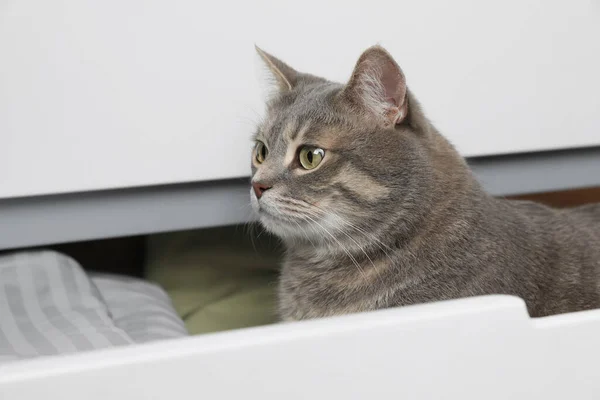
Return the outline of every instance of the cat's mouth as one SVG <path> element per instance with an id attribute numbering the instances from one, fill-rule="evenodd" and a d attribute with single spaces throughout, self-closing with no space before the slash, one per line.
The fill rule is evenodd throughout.
<path id="1" fill-rule="evenodd" d="M 282 223 L 299 224 L 303 222 L 308 222 L 312 218 L 316 218 L 308 215 L 304 211 L 278 200 L 265 199 L 259 202 L 258 207 L 258 212 L 260 216 L 277 221 Z"/>
<path id="2" fill-rule="evenodd" d="M 263 218 L 264 219 L 272 220 L 279 223 L 291 223 L 295 222 L 289 217 L 291 216 L 280 215 L 280 213 L 276 212 L 268 207 L 263 206 L 261 207 L 259 206 L 258 212 L 262 222 Z"/>
<path id="3" fill-rule="evenodd" d="M 368 232 L 332 210 L 325 209 L 313 204 L 297 199 L 285 197 L 272 193 L 264 196 L 259 200 L 253 202 L 261 223 L 265 229 L 285 240 L 298 241 L 304 241 L 313 246 L 317 244 L 325 244 L 333 246 L 341 246 L 347 249 L 356 247 L 361 251 L 361 243 L 365 244 L 365 239 L 370 242 L 372 238 Z"/>

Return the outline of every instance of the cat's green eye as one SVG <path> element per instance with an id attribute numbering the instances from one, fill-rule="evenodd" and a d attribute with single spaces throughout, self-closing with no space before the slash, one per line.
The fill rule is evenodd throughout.
<path id="1" fill-rule="evenodd" d="M 268 152 L 266 146 L 263 142 L 259 141 L 257 141 L 255 148 L 255 157 L 256 161 L 260 164 L 264 162 L 267 156 Z"/>
<path id="2" fill-rule="evenodd" d="M 301 148 L 299 155 L 299 161 L 301 165 L 304 169 L 309 170 L 316 168 L 320 164 L 324 157 L 325 153 L 324 149 L 307 146 Z"/>

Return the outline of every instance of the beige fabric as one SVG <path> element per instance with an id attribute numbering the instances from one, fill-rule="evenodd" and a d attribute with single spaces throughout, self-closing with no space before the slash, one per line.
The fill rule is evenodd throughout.
<path id="1" fill-rule="evenodd" d="M 249 232 L 246 227 L 222 227 L 203 230 L 171 233 L 151 236 L 147 244 L 147 254 L 146 277 L 162 286 L 168 293 L 178 314 L 183 318 L 190 333 L 197 334 L 273 323 L 277 320 L 275 299 L 277 272 L 280 255 L 278 241 L 265 233 L 260 234 L 258 228 Z"/>

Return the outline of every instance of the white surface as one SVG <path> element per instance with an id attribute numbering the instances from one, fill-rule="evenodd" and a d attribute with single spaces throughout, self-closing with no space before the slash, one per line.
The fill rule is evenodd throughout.
<path id="1" fill-rule="evenodd" d="M 600 310 L 570 314 L 535 320 L 528 319 L 523 302 L 513 297 L 491 296 L 423 305 L 359 315 L 243 330 L 65 357 L 42 359 L 0 366 L 0 397 L 4 400 L 55 398 L 63 400 L 148 399 L 222 398 L 227 399 L 377 399 L 382 398 L 431 399 L 598 399 L 600 395 L 600 371 L 597 366 L 600 358 Z"/>
<path id="2" fill-rule="evenodd" d="M 362 50 L 377 42 L 389 48 L 405 71 L 409 84 L 439 128 L 446 133 L 465 155 L 483 155 L 600 144 L 600 2 L 586 0 L 558 1 L 411 1 L 407 0 L 333 1 L 223 1 L 210 3 L 187 0 L 54 0 L 0 0 L 0 198 L 7 197 L 236 177 L 249 175 L 249 137 L 262 110 L 264 91 L 259 90 L 260 64 L 254 52 L 254 42 L 299 69 L 344 82 Z"/>

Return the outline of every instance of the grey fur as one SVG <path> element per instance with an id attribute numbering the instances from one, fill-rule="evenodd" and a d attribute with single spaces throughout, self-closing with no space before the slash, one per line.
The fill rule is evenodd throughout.
<path id="1" fill-rule="evenodd" d="M 387 105 L 393 114 L 407 104 L 407 113 L 395 124 L 389 115 L 373 113 L 357 83 L 365 73 L 377 78 L 389 72 L 376 69 L 383 61 L 388 69 L 396 63 L 381 47 L 374 47 L 363 53 L 347 86 L 297 72 L 265 52 L 260 53 L 279 80 L 279 90 L 269 102 L 266 119 L 258 128 L 256 138 L 266 144 L 269 152 L 264 162 L 258 165 L 253 152 L 252 179 L 271 187 L 260 200 L 251 192 L 253 205 L 263 225 L 282 239 L 286 247 L 279 288 L 280 314 L 287 321 L 372 310 L 453 298 L 489 294 L 511 294 L 524 298 L 531 316 L 541 316 L 600 307 L 600 203 L 567 210 L 552 209 L 536 203 L 498 199 L 485 193 L 460 155 L 426 118 L 414 96 L 405 87 L 404 77 L 398 66 L 391 88 L 401 95 Z M 314 170 L 304 171 L 297 162 L 297 148 L 308 143 L 326 150 L 324 161 Z M 372 68 L 368 72 L 363 68 L 365 59 Z"/>

